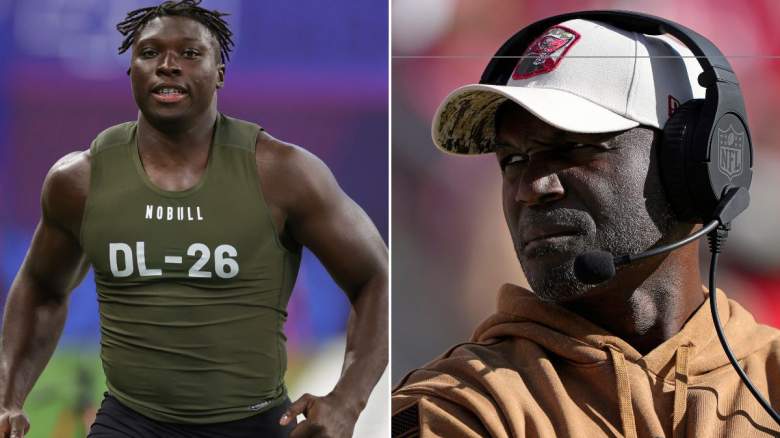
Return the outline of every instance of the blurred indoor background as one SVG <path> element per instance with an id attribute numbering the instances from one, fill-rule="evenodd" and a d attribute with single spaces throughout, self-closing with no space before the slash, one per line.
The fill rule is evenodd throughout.
<path id="1" fill-rule="evenodd" d="M 475 326 L 495 310 L 497 288 L 507 281 L 527 286 L 513 250 L 500 205 L 500 174 L 494 156 L 462 157 L 439 153 L 431 142 L 430 125 L 436 107 L 449 92 L 462 85 L 477 82 L 487 61 L 507 38 L 529 23 L 551 15 L 579 10 L 608 8 L 641 11 L 671 19 L 689 27 L 709 38 L 728 56 L 739 77 L 746 102 L 756 156 L 750 208 L 735 221 L 719 265 L 718 286 L 747 307 L 762 322 L 780 327 L 780 233 L 776 230 L 780 208 L 780 130 L 774 103 L 780 101 L 780 2 L 773 0 L 750 0 L 630 1 L 596 0 L 515 1 L 499 0 L 392 0 L 392 158 L 392 380 L 395 384 L 411 369 L 423 365 L 456 343 L 468 340 Z"/>
<path id="2" fill-rule="evenodd" d="M 225 114 L 259 123 L 276 137 L 304 146 L 326 162 L 346 192 L 367 211 L 386 240 L 388 229 L 388 100 L 388 10 L 386 1 L 312 0 L 283 1 L 205 0 L 202 6 L 227 12 L 236 45 L 227 68 L 226 85 L 219 95 L 219 107 Z M 46 171 L 61 155 L 87 147 L 96 134 L 111 125 L 138 117 L 126 74 L 129 54 L 116 55 L 122 38 L 114 27 L 130 10 L 158 3 L 150 0 L 0 0 L 0 119 L 0 299 L 2 303 L 24 255 L 40 215 L 39 194 Z M 99 340 L 98 312 L 92 273 L 72 295 L 68 319 L 58 351 L 25 405 L 33 426 L 29 437 L 84 437 L 82 417 L 89 417 L 102 396 L 104 382 L 98 356 Z M 343 354 L 343 338 L 350 303 L 310 252 L 306 254 L 288 310 L 289 386 L 293 399 L 303 393 L 326 394 L 338 378 Z M 387 375 L 360 421 L 356 437 L 384 436 L 387 429 Z"/>

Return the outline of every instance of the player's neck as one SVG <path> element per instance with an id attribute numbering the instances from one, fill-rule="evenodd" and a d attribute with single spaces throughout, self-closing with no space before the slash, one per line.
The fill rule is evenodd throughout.
<path id="1" fill-rule="evenodd" d="M 614 287 L 601 293 L 594 294 L 564 306 L 625 340 L 641 353 L 646 354 L 679 332 L 694 312 L 700 307 L 704 300 L 698 264 L 698 245 L 693 244 L 669 254 L 661 260 L 650 261 L 642 267 L 649 273 L 631 279 L 615 277 Z"/>
<path id="2" fill-rule="evenodd" d="M 216 105 L 212 105 L 208 110 L 192 119 L 170 122 L 151 120 L 139 112 L 138 125 L 138 147 L 143 155 L 174 161 L 185 161 L 198 156 L 207 156 L 214 132 L 215 122 L 218 115 Z"/>

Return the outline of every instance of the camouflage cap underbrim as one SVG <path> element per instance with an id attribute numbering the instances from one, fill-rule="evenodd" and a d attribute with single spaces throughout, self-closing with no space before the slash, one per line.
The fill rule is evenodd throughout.
<path id="1" fill-rule="evenodd" d="M 600 133 L 621 131 L 638 126 L 640 123 L 615 112 L 610 109 L 568 91 L 550 88 L 475 84 L 462 87 L 452 92 L 442 103 L 436 113 L 432 126 L 432 135 L 434 143 L 442 150 L 450 153 L 471 155 L 493 152 L 495 147 L 495 115 L 500 103 L 510 100 L 524 108 L 533 116 L 558 129 L 576 133 Z"/>
<path id="2" fill-rule="evenodd" d="M 432 127 L 433 140 L 437 147 L 447 152 L 457 154 L 480 154 L 493 152 L 495 141 L 495 114 L 498 107 L 501 103 L 507 100 L 505 96 L 495 93 L 483 91 L 467 91 L 451 98 L 440 109 Z"/>

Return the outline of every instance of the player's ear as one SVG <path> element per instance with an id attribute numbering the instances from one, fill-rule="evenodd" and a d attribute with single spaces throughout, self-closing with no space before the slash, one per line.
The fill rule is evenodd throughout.
<path id="1" fill-rule="evenodd" d="M 216 86 L 218 90 L 224 86 L 225 74 L 225 64 L 219 64 L 218 67 L 218 78 Z"/>

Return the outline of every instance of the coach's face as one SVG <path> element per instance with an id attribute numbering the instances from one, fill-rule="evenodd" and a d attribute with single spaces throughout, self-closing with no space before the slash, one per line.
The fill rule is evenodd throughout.
<path id="1" fill-rule="evenodd" d="M 224 66 L 219 61 L 219 46 L 212 34 L 204 25 L 190 18 L 174 16 L 157 17 L 148 22 L 140 32 L 133 45 L 130 75 L 134 98 L 139 108 L 146 118 L 152 121 L 167 122 L 178 122 L 202 114 L 215 102 L 216 90 L 223 85 L 224 77 Z"/>
<path id="2" fill-rule="evenodd" d="M 496 118 L 497 136 L 496 154 L 502 169 L 504 213 L 519 260 L 534 292 L 544 300 L 564 302 L 579 297 L 594 287 L 578 282 L 573 271 L 573 263 L 576 256 L 586 251 L 600 249 L 619 255 L 642 251 L 669 237 L 676 222 L 663 192 L 653 147 L 655 132 L 651 129 L 639 127 L 624 132 L 601 134 L 576 134 L 552 127 L 515 104 L 508 103 L 501 106 Z"/>

